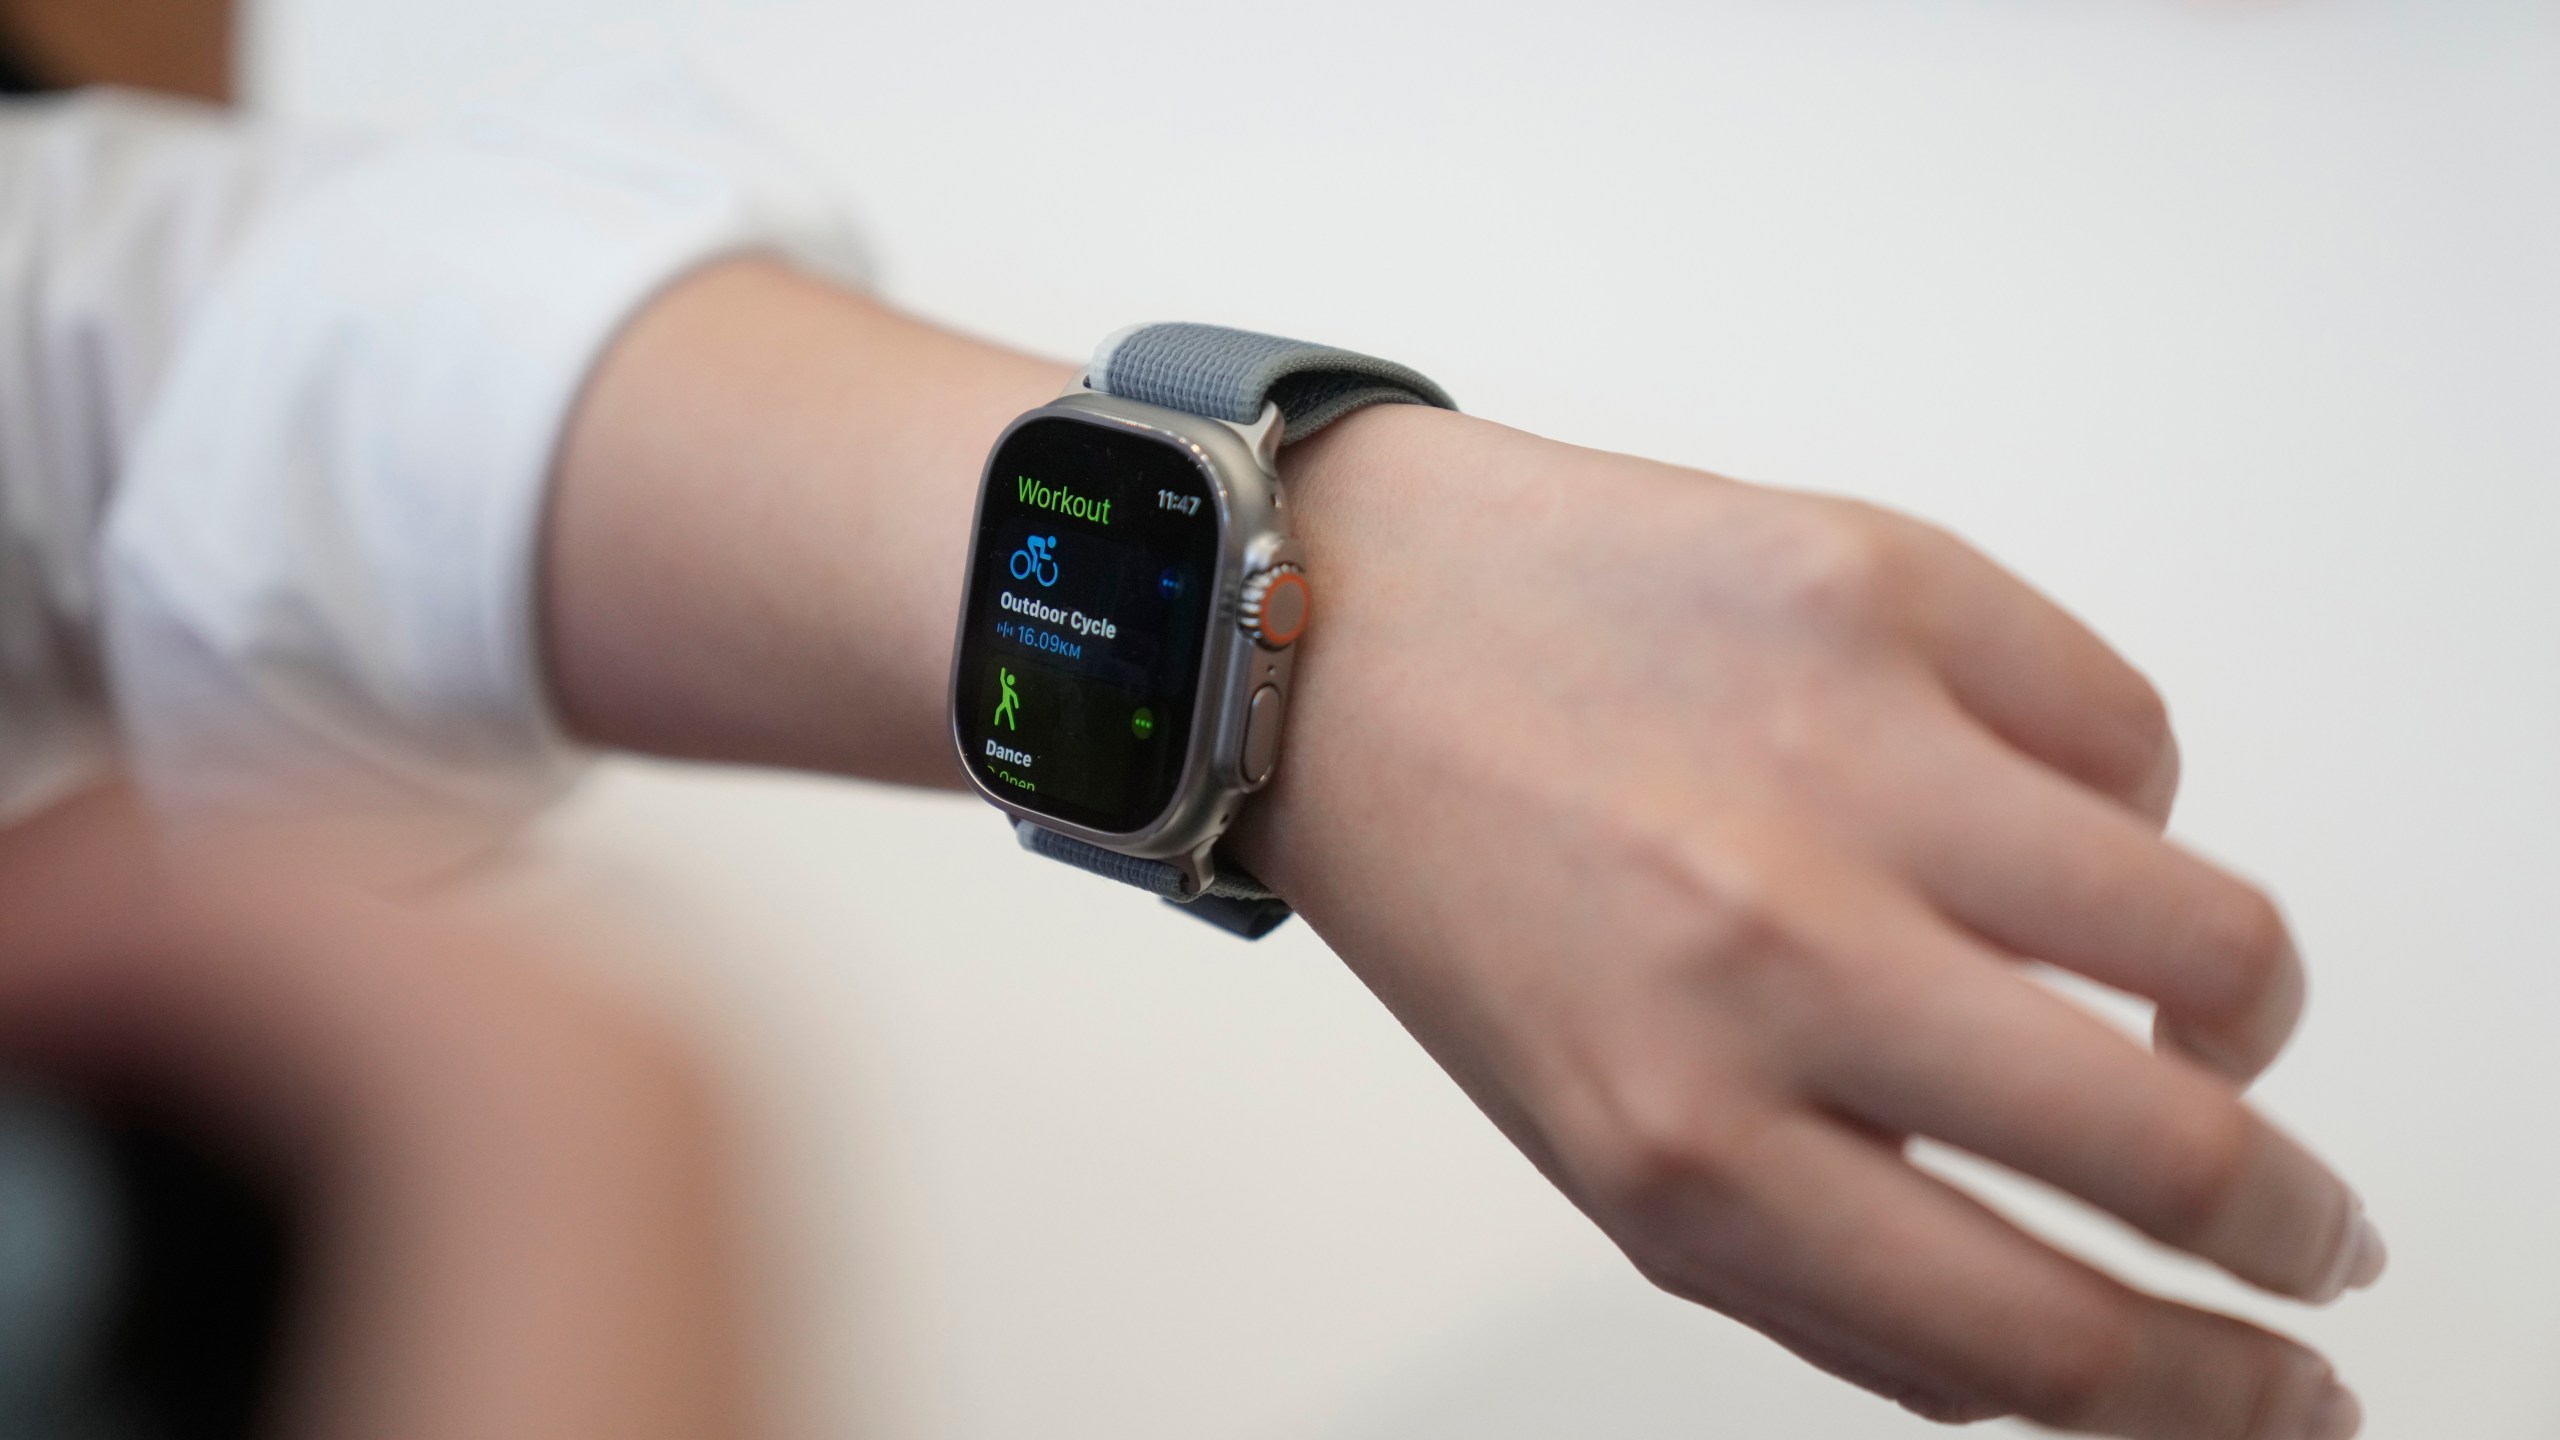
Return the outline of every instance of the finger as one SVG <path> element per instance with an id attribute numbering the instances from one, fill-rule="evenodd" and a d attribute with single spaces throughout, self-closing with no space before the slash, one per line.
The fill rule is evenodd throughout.
<path id="1" fill-rule="evenodd" d="M 1946 533 L 1889 512 L 1876 512 L 1927 570 L 1924 582 L 1894 588 L 1897 621 L 1922 651 L 1957 702 L 2010 744 L 2061 773 L 2131 808 L 2157 825 L 2165 823 L 2179 782 L 2179 754 L 2164 702 L 2151 684 L 2086 625 L 1975 549 Z"/>
<path id="2" fill-rule="evenodd" d="M 2318 1303 L 2378 1277 L 2381 1244 L 2353 1191 L 2303 1149 L 2249 1110 L 2230 1088 L 2194 1067 L 2153 1055 L 1908 902 L 1905 913 L 1868 916 L 1902 938 L 1894 967 L 1871 977 L 1839 1042 L 1807 1055 L 1807 1079 L 1827 1102 L 1874 1125 L 1929 1136 L 2067 1190 L 2163 1242 L 2197 1255 L 2262 1288 Z"/>
<path id="3" fill-rule="evenodd" d="M 1808 1114 L 1763 1129 L 1739 1177 L 1746 1225 L 1714 1242 L 1710 1225 L 1683 1226 L 1698 1248 L 1661 1257 L 1648 1267 L 1667 1289 L 1728 1309 L 1787 1344 L 1814 1335 L 1810 1349 L 1866 1376 L 1872 1388 L 1923 1396 L 1914 1408 L 1961 1418 L 2014 1413 L 2053 1427 L 2148 1440 L 2346 1440 L 2358 1427 L 2355 1403 L 2324 1360 L 2295 1343 L 2245 1323 L 2143 1295 L 2026 1236 L 1979 1204 L 1886 1151 Z M 1719 1197 L 1713 1211 L 1730 1216 L 1732 1197 Z"/>
<path id="4" fill-rule="evenodd" d="M 1915 743 L 1943 748 L 1907 782 L 1919 788 L 1897 812 L 1909 817 L 1902 864 L 1923 891 L 1952 918 L 2002 949 L 2059 966 L 2160 1004 L 2163 1036 L 2190 1058 L 2244 1083 L 2264 1070 L 2288 1042 L 2304 1009 L 2307 985 L 2302 963 L 2281 913 L 2265 893 L 2154 834 L 2142 820 L 2045 770 L 2017 763 L 1994 739 L 1971 727 L 1948 726 Z"/>

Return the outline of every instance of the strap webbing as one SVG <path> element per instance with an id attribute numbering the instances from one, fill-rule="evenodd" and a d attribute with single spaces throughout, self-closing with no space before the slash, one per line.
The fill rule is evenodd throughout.
<path id="1" fill-rule="evenodd" d="M 1290 918 L 1291 908 L 1250 874 L 1231 866 L 1221 866 L 1207 890 L 1196 896 L 1185 896 L 1182 871 L 1167 862 L 1125 855 L 1052 831 L 1026 819 L 1015 822 L 1018 843 L 1034 853 L 1155 894 L 1196 917 L 1252 940 L 1260 938 Z"/>
<path id="2" fill-rule="evenodd" d="M 1358 409 L 1378 403 L 1408 403 L 1455 409 L 1455 402 L 1437 384 L 1408 367 L 1355 352 L 1258 333 L 1192 323 L 1162 323 L 1134 327 L 1107 338 L 1094 354 L 1085 382 L 1097 391 L 1241 424 L 1258 420 L 1266 403 L 1278 404 L 1283 416 L 1283 443 L 1304 438 Z"/>

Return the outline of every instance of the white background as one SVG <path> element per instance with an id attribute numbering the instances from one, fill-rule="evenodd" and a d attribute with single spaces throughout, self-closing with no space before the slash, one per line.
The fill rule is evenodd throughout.
<path id="1" fill-rule="evenodd" d="M 2553 929 L 2560 806 L 2560 384 L 2560 7 L 2549 0 L 1910 0 L 1660 0 L 902 5 L 756 0 L 270 0 L 251 59 L 257 93 L 276 112 L 410 124 L 585 58 L 678 54 L 845 185 L 872 227 L 889 295 L 948 321 L 1065 356 L 1131 319 L 1194 318 L 1313 335 L 1412 361 L 1481 413 L 1565 437 L 1896 504 L 1954 525 L 2100 624 L 2171 696 L 2189 761 L 2179 832 L 2277 888 L 2316 974 L 2309 1026 L 2263 1101 L 2359 1182 L 2396 1252 L 2384 1287 L 2316 1316 L 2252 1305 L 2327 1346 L 2369 1403 L 2371 1436 L 2541 1440 L 2560 1434 L 2560 967 Z M 628 766 L 609 770 L 547 829 L 544 848 L 691 939 L 663 975 L 733 1047 L 757 1103 L 791 1331 L 786 1388 L 809 1431 L 957 1440 L 1595 1436 L 1847 1440 L 1930 1433 L 1728 1324 L 1651 1293 L 1475 1114 L 1302 927 L 1253 949 L 1030 859 L 974 804 L 813 781 Z M 2153 1283 L 2246 1307 L 2231 1289 L 2012 1187 L 2004 1194 Z"/>

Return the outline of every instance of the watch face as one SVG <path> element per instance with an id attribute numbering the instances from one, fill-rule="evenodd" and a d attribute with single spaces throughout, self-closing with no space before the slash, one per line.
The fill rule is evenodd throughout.
<path id="1" fill-rule="evenodd" d="M 955 731 L 967 763 L 990 788 L 1039 815 L 1121 835 L 1143 830 L 1174 802 L 1189 742 L 1220 551 L 1218 507 L 1210 479 L 1192 453 L 1173 442 L 1103 424 L 1046 416 L 1016 428 L 992 458 L 981 507 L 957 664 Z"/>

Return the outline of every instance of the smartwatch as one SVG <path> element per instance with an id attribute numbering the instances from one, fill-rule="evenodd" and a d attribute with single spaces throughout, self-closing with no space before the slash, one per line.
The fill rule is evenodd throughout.
<path id="1" fill-rule="evenodd" d="M 1243 803 L 1276 772 L 1297 644 L 1310 623 L 1314 587 L 1291 540 L 1277 469 L 1278 450 L 1369 404 L 1410 403 L 1456 408 L 1444 390 L 1411 369 L 1361 354 L 1267 335 L 1195 324 L 1149 324 L 1114 333 L 1060 398 L 1011 422 L 990 453 L 979 494 L 950 685 L 951 735 L 975 790 L 1011 817 L 1024 849 L 1151 892 L 1231 932 L 1257 939 L 1289 918 L 1288 904 L 1215 850 Z"/>

